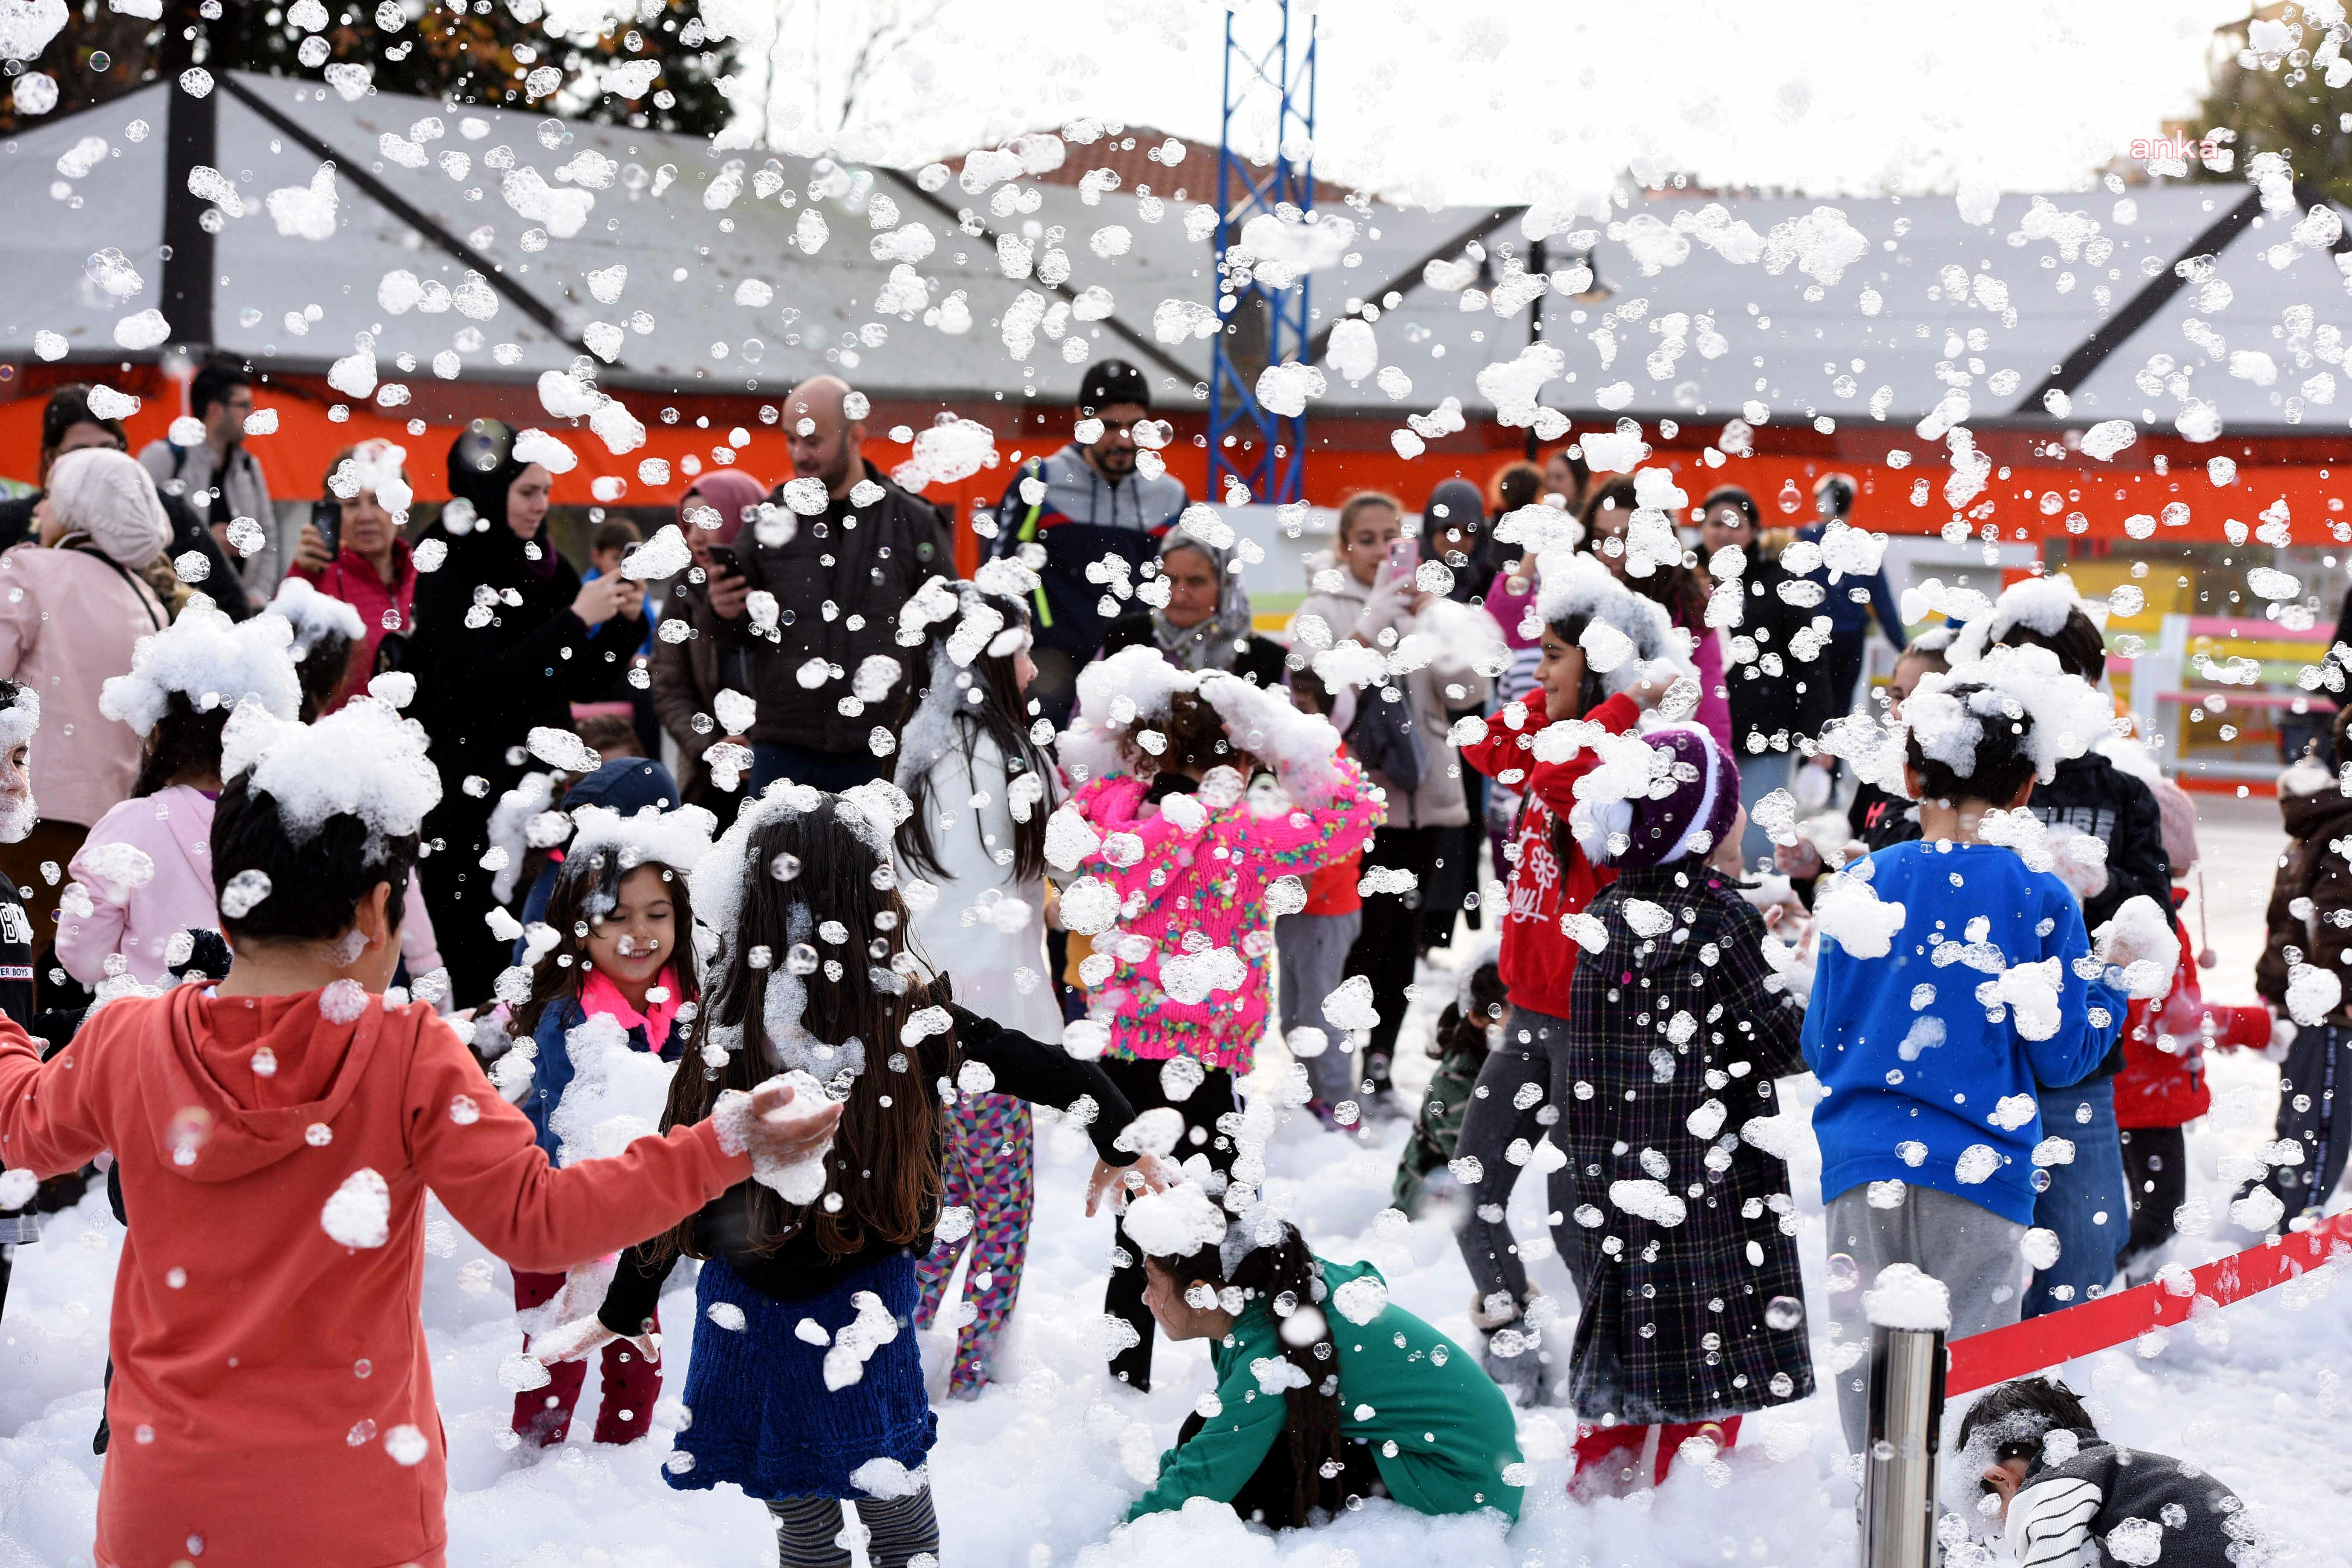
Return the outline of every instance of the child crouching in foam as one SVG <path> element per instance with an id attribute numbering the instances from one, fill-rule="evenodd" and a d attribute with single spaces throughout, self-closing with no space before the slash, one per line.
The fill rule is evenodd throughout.
<path id="1" fill-rule="evenodd" d="M 1138 1111 L 1171 1108 L 1184 1125 L 1172 1153 L 1198 1178 L 1220 1188 L 1237 1150 L 1224 1119 L 1236 1111 L 1235 1080 L 1250 1072 L 1269 1011 L 1268 959 L 1276 948 L 1268 889 L 1282 875 L 1310 872 L 1360 849 L 1383 816 L 1384 801 L 1355 762 L 1339 753 L 1339 734 L 1328 721 L 1223 671 L 1180 672 L 1149 648 L 1129 648 L 1088 667 L 1078 679 L 1079 717 L 1061 745 L 1064 763 L 1081 787 L 1048 827 L 1046 857 L 1060 868 L 1088 871 L 1064 888 L 1059 909 L 1068 929 L 1094 937 L 1091 1018 L 1108 1032 L 1101 1065 Z M 1152 1333 L 1139 1254 L 1120 1234 L 1105 1306 L 1134 1333 L 1110 1361 L 1113 1375 L 1139 1389 L 1150 1387 Z"/>
<path id="2" fill-rule="evenodd" d="M 1672 725 L 1645 732 L 1592 776 L 1571 821 L 1580 848 L 1616 876 L 1573 924 L 1584 951 L 1572 983 L 1567 1068 L 1579 1097 L 1551 1137 L 1586 1191 L 1575 1217 L 1573 1268 L 1584 1297 L 1574 1340 L 1570 1398 L 1580 1418 L 1576 1474 L 1589 1492 L 1611 1490 L 1632 1471 L 1653 1425 L 1661 1428 L 1653 1477 L 1659 1483 L 1688 1439 L 1708 1439 L 1717 1452 L 1735 1446 L 1743 1414 L 1810 1396 L 1813 1385 L 1787 1172 L 1781 1158 L 1741 1136 L 1750 1121 L 1776 1111 L 1773 1079 L 1804 1071 L 1797 1045 L 1804 1016 L 1765 954 L 1765 921 L 1711 858 L 1736 860 L 1743 821 L 1737 769 L 1704 729 Z"/>
<path id="3" fill-rule="evenodd" d="M 134 1226 L 117 1269 L 108 1413 L 117 1433 L 99 1490 L 96 1560 L 157 1564 L 192 1556 L 194 1537 L 213 1560 L 359 1568 L 445 1563 L 445 1447 L 417 1300 L 428 1186 L 465 1229 L 518 1268 L 560 1269 L 671 1225 L 752 1170 L 801 1156 L 829 1134 L 837 1112 L 773 1084 L 729 1100 L 709 1121 L 563 1172 L 551 1169 L 526 1118 L 500 1099 L 454 1031 L 424 1005 L 383 1005 L 419 824 L 440 793 L 419 727 L 363 699 L 307 729 L 243 710 L 226 731 L 224 790 L 210 837 L 215 897 L 240 890 L 221 918 L 234 957 L 225 981 L 110 1002 L 46 1065 L 13 1024 L 0 1021 L 0 1161 L 44 1173 L 69 1170 L 110 1148 Z"/>
<path id="4" fill-rule="evenodd" d="M 1979 1522 L 1996 1524 L 2012 1558 L 2028 1567 L 2092 1563 L 2163 1563 L 2166 1568 L 2257 1568 L 2273 1558 L 2273 1545 L 2234 1491 L 2193 1464 L 2163 1455 L 2121 1447 L 2103 1438 L 2079 1396 L 2062 1381 L 2030 1376 L 2001 1384 L 1980 1397 L 1961 1420 L 1952 1474 L 1962 1481 L 1976 1477 L 1983 1493 L 1974 1505 Z"/>
<path id="5" fill-rule="evenodd" d="M 2043 1264 L 2056 1252 L 2046 1231 L 2028 1235 L 2046 1174 L 2034 1162 L 2043 1137 L 2035 1084 L 2066 1085 L 2095 1068 L 2124 1023 L 2127 989 L 2154 995 L 2168 977 L 2174 955 L 2168 921 L 2146 899 L 2132 900 L 2104 931 L 2096 963 L 2075 895 L 2053 872 L 2041 826 L 2025 808 L 2037 782 L 2105 731 L 2105 703 L 2040 647 L 1998 649 L 1972 667 L 1922 679 L 1895 734 L 1906 791 L 1919 802 L 1922 838 L 1883 849 L 1822 881 L 1814 904 L 1821 943 L 1803 1037 L 1804 1054 L 1824 1091 L 1813 1112 L 1831 1252 L 1852 1259 L 1858 1287 L 1832 1295 L 1832 1367 L 1849 1450 L 1862 1452 L 1866 1425 L 1864 1292 L 1889 1266 L 1907 1262 L 1948 1287 L 1955 1340 L 2019 1321 L 2029 1250 Z"/>

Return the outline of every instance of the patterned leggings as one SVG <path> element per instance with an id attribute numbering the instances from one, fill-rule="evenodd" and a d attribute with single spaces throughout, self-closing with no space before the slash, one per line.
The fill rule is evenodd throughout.
<path id="1" fill-rule="evenodd" d="M 1029 1106 L 1007 1094 L 966 1096 L 954 1111 L 946 1169 L 946 1205 L 971 1207 L 974 1222 L 969 1237 L 954 1243 L 941 1241 L 917 1265 L 919 1291 L 917 1323 L 929 1329 L 960 1256 L 968 1245 L 971 1255 L 962 1301 L 977 1314 L 960 1329 L 949 1393 L 957 1397 L 973 1396 L 988 1380 L 989 1360 L 1017 1295 L 1034 1205 L 1034 1132 Z"/>

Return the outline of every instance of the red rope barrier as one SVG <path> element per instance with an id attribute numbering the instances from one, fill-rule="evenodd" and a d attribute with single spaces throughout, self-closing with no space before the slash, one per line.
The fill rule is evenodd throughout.
<path id="1" fill-rule="evenodd" d="M 1949 1343 L 1947 1396 L 1957 1396 L 2132 1340 L 2149 1330 L 2185 1321 L 2200 1299 L 2222 1307 L 2284 1283 L 2327 1261 L 2336 1250 L 2352 1247 L 2352 1210 L 2324 1219 L 2305 1232 L 2291 1233 L 2189 1271 L 2196 1286 L 2190 1294 L 2178 1294 L 2161 1279 L 2030 1321 Z"/>

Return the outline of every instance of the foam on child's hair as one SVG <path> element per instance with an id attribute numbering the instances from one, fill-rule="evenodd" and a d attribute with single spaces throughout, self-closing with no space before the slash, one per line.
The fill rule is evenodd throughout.
<path id="1" fill-rule="evenodd" d="M 355 605 L 321 592 L 305 579 L 290 575 L 282 581 L 273 599 L 265 606 L 264 614 L 282 619 L 291 626 L 293 658 L 301 658 L 323 637 L 337 635 L 352 643 L 364 642 L 366 627 Z"/>
<path id="2" fill-rule="evenodd" d="M 143 738 L 163 716 L 173 694 L 181 694 L 200 712 L 253 703 L 282 721 L 295 718 L 302 697 L 290 649 L 295 629 L 287 618 L 260 615 L 242 623 L 234 622 L 207 597 L 196 595 L 169 626 L 137 640 L 129 674 L 109 678 L 101 686 L 100 710 L 105 717 L 127 723 Z"/>
<path id="3" fill-rule="evenodd" d="M 1987 722 L 2011 722 L 2021 713 L 2032 721 L 2021 742 L 2044 784 L 2053 780 L 2060 762 L 2083 756 L 2111 731 L 2113 711 L 2105 698 L 2082 679 L 2063 670 L 2055 655 L 2040 646 L 1995 647 L 1977 660 L 1924 675 L 1904 707 L 1905 727 L 1927 757 L 1944 763 L 1961 778 L 1972 777 Z M 1955 688 L 1982 687 L 1956 697 Z"/>
<path id="4" fill-rule="evenodd" d="M 249 788 L 270 795 L 290 839 L 306 843 L 335 815 L 356 816 L 367 827 L 372 855 L 383 838 L 414 836 L 441 796 L 441 780 L 428 755 L 425 729 L 373 696 L 362 696 L 309 726 L 280 718 L 258 702 L 239 703 L 225 731 L 222 772 L 225 780 L 249 774 Z"/>

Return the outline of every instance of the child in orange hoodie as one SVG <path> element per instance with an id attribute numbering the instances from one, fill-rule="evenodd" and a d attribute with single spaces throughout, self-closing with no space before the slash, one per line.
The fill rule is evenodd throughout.
<path id="1" fill-rule="evenodd" d="M 444 1563 L 445 1453 L 418 1305 L 427 1187 L 467 1230 L 519 1269 L 558 1270 L 662 1230 L 755 1171 L 768 1180 L 828 1140 L 838 1111 L 775 1082 L 718 1105 L 709 1120 L 558 1173 L 535 1144 L 531 1123 L 492 1088 L 457 1034 L 428 1007 L 380 996 L 399 957 L 398 933 L 419 821 L 439 795 L 421 730 L 364 698 L 309 728 L 246 710 L 232 720 L 211 847 L 232 965 L 222 984 L 102 1001 L 69 1047 L 44 1064 L 15 1024 L 0 1020 L 0 1161 L 43 1173 L 71 1169 L 110 1148 L 136 1225 L 123 1242 L 111 1320 L 110 1450 L 100 1492 L 94 1558 L 101 1564 L 297 1562 L 325 1568 Z"/>

